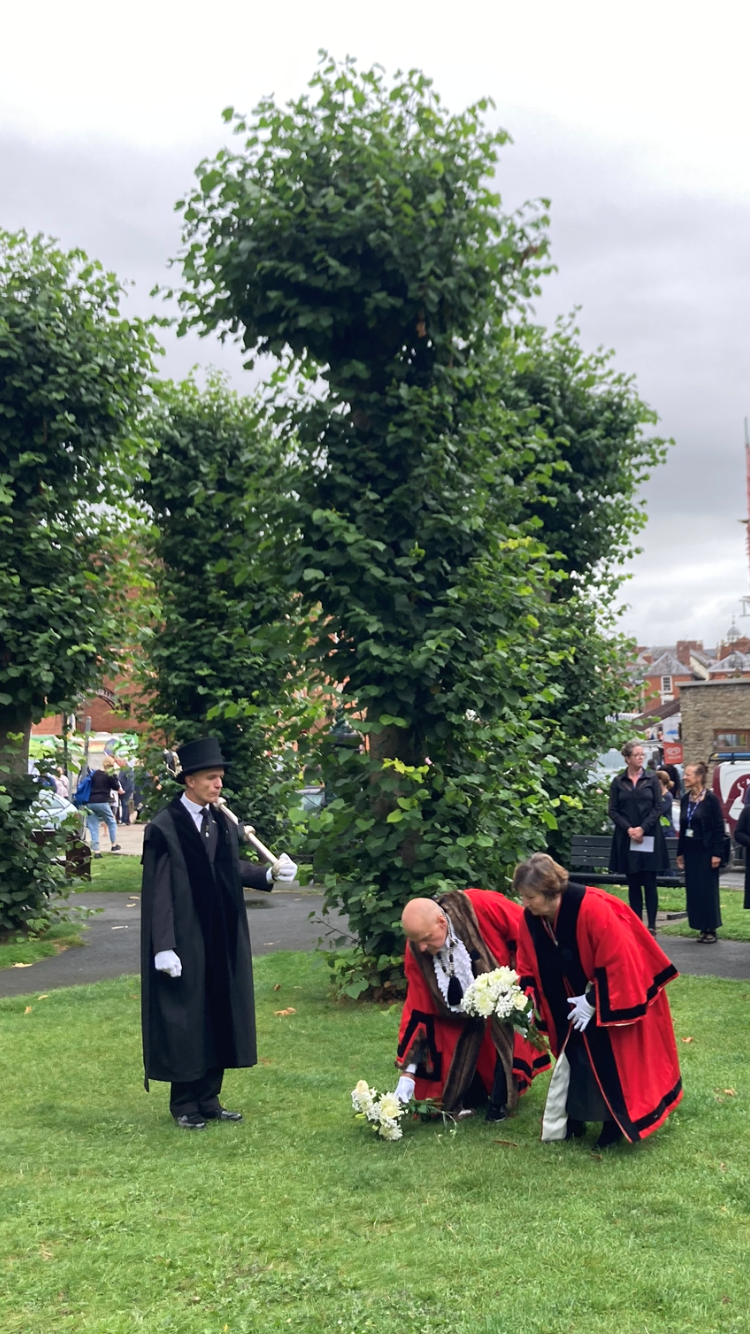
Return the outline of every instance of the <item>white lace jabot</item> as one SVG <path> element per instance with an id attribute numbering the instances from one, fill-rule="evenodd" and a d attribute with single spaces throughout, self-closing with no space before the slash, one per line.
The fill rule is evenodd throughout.
<path id="1" fill-rule="evenodd" d="M 447 994 L 450 975 L 449 953 L 452 949 L 453 957 L 453 971 L 464 991 L 474 982 L 474 978 L 470 956 L 463 942 L 456 935 L 448 917 L 448 933 L 444 947 L 433 957 L 433 961 L 437 983 L 444 1000 L 448 1005 Z M 460 1012 L 460 1006 L 450 1006 L 451 1011 Z"/>

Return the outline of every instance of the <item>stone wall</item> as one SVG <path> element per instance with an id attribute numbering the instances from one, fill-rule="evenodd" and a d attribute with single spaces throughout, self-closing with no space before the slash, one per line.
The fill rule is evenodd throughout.
<path id="1" fill-rule="evenodd" d="M 689 683 L 680 687 L 681 725 L 684 763 L 707 762 L 710 754 L 715 748 L 714 733 L 718 730 L 726 731 L 750 729 L 750 678 L 737 678 L 725 680 Z"/>

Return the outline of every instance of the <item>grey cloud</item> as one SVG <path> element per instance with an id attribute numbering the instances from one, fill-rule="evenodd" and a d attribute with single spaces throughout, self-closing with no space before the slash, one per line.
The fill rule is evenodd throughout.
<path id="1" fill-rule="evenodd" d="M 551 196 L 553 258 L 560 272 L 549 277 L 536 311 L 543 321 L 582 305 L 578 319 L 585 345 L 615 347 L 618 368 L 635 374 L 641 395 L 660 413 L 660 433 L 676 438 L 668 461 L 647 486 L 650 523 L 640 540 L 646 551 L 634 561 L 626 624 L 642 642 L 664 642 L 687 636 L 712 640 L 725 632 L 734 607 L 748 586 L 744 543 L 745 487 L 741 418 L 750 411 L 747 313 L 750 308 L 750 258 L 746 242 L 746 211 L 742 200 L 663 184 L 654 163 L 630 146 L 603 146 L 555 119 L 501 106 L 498 118 L 512 130 L 516 144 L 503 152 L 497 179 L 507 206 L 515 207 L 531 196 Z M 179 220 L 172 207 L 190 182 L 197 161 L 221 143 L 221 126 L 192 148 L 146 152 L 118 143 L 59 142 L 46 147 L 7 136 L 0 140 L 0 224 L 55 234 L 67 246 L 80 245 L 136 285 L 127 305 L 143 315 L 155 308 L 148 295 L 152 285 L 170 281 L 166 261 L 179 245 Z M 243 372 L 238 348 L 192 337 L 181 342 L 166 333 L 164 373 L 182 376 L 196 362 L 226 367 L 238 388 L 249 389 L 256 378 Z"/>

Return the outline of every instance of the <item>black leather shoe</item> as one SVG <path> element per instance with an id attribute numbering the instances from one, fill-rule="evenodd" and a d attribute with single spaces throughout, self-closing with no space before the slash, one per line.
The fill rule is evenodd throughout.
<path id="1" fill-rule="evenodd" d="M 207 1121 L 215 1119 L 220 1121 L 241 1122 L 243 1118 L 242 1114 L 236 1111 L 231 1111 L 220 1107 L 216 1112 L 203 1113 Z"/>
<path id="2" fill-rule="evenodd" d="M 485 1114 L 485 1120 L 488 1122 L 499 1122 L 507 1119 L 507 1109 L 506 1105 L 496 1104 L 490 1103 Z"/>
<path id="3" fill-rule="evenodd" d="M 565 1138 L 568 1140 L 581 1138 L 585 1136 L 587 1127 L 585 1122 L 581 1120 L 577 1120 L 569 1117 L 568 1120 L 567 1130 Z"/>
<path id="4" fill-rule="evenodd" d="M 623 1138 L 623 1133 L 615 1121 L 606 1121 L 603 1125 L 601 1133 L 595 1145 L 596 1149 L 603 1149 L 611 1147 Z"/>
<path id="5" fill-rule="evenodd" d="M 188 1130 L 206 1130 L 206 1120 L 197 1115 L 183 1115 L 175 1118 L 176 1125 L 180 1128 Z"/>

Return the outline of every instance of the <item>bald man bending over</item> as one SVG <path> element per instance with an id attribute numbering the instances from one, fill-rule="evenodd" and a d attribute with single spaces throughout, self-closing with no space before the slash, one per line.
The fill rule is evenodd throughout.
<path id="1" fill-rule="evenodd" d="M 473 888 L 445 894 L 436 899 L 416 898 L 405 905 L 401 920 L 407 939 L 405 958 L 407 994 L 402 1015 L 396 1065 L 402 1072 L 396 1091 L 402 1101 L 430 1098 L 445 1111 L 456 1114 L 477 1107 L 489 1099 L 486 1120 L 502 1121 L 537 1074 L 551 1062 L 506 1024 L 469 1018 L 459 1010 L 462 996 L 475 977 L 504 965 L 514 968 L 518 930 L 523 909 L 498 893 Z"/>

